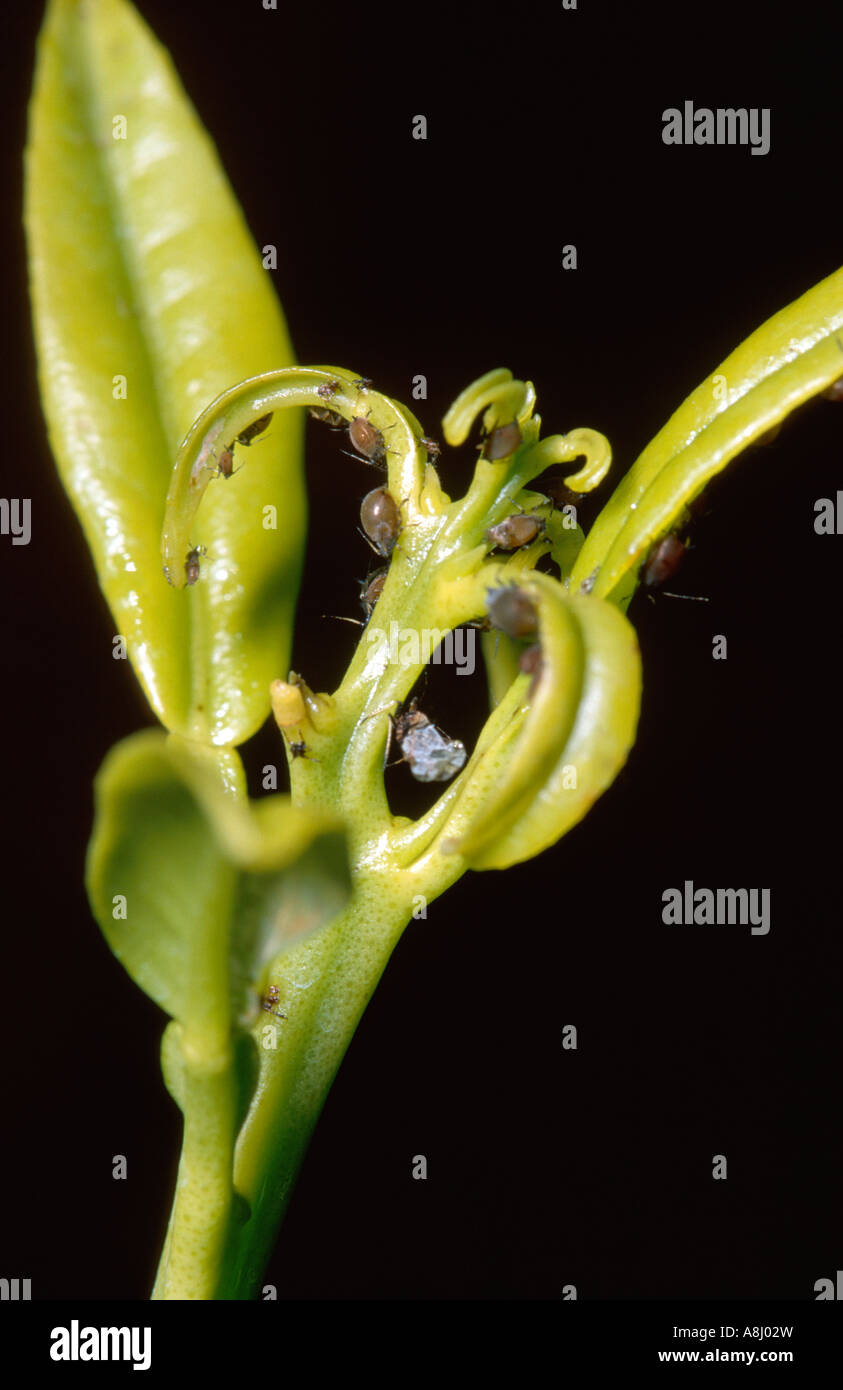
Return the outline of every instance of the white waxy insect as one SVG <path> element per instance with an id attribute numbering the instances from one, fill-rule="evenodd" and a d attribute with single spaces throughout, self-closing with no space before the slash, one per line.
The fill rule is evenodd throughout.
<path id="1" fill-rule="evenodd" d="M 396 716 L 393 721 L 393 733 L 414 778 L 422 782 L 444 781 L 449 779 L 462 769 L 467 759 L 467 752 L 462 741 L 452 739 L 430 722 L 413 701 L 407 711 Z"/>

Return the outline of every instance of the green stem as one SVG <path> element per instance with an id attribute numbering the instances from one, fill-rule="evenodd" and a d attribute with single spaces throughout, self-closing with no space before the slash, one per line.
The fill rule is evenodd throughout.
<path id="1" fill-rule="evenodd" d="M 376 874 L 359 878 L 353 901 L 330 928 L 283 957 L 272 977 L 279 984 L 284 1019 L 258 1025 L 261 1065 L 258 1086 L 237 1143 L 234 1166 L 234 1184 L 240 1203 L 234 1214 L 221 1282 L 214 1295 L 218 1299 L 247 1300 L 255 1296 L 308 1143 L 336 1073 L 360 1019 L 411 913 L 411 905 L 396 896 L 395 887 Z"/>
<path id="2" fill-rule="evenodd" d="M 231 1039 L 227 941 L 235 888 L 235 873 L 228 864 L 215 876 L 212 909 L 207 915 L 201 940 L 194 949 L 186 1023 L 172 1025 L 165 1035 L 161 1057 L 166 1081 L 184 1115 L 184 1133 L 175 1194 L 166 1239 L 152 1295 L 152 1300 L 203 1300 L 213 1298 L 230 1219 L 232 1198 L 231 1176 L 237 1117 L 237 1086 Z"/>
<path id="3" fill-rule="evenodd" d="M 185 1116 L 184 1135 L 174 1200 L 165 1245 L 152 1295 L 152 1300 L 202 1300 L 214 1298 L 214 1290 L 228 1226 L 231 1206 L 231 1172 L 235 1115 L 235 1092 L 230 1054 L 191 1062 L 187 1045 L 181 1101 Z"/>

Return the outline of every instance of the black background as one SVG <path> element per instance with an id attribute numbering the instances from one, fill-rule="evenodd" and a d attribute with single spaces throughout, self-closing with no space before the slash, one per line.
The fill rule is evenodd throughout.
<path id="1" fill-rule="evenodd" d="M 538 860 L 502 874 L 468 875 L 407 931 L 359 1028 L 325 1108 L 266 1277 L 285 1299 L 558 1299 L 566 1283 L 586 1299 L 812 1298 L 814 1282 L 843 1266 L 840 1191 L 839 567 L 843 538 L 815 535 L 813 501 L 840 488 L 843 407 L 820 401 L 719 479 L 675 588 L 710 602 L 636 599 L 630 613 L 641 639 L 646 685 L 639 738 L 626 769 L 577 830 Z M 258 243 L 279 245 L 278 285 L 300 361 L 346 365 L 411 406 L 431 434 L 458 390 L 495 365 L 535 382 L 546 432 L 592 425 L 613 440 L 615 481 L 688 393 L 757 325 L 841 264 L 839 20 L 789 6 L 785 28 L 766 4 L 723 7 L 519 4 L 499 18 L 472 6 L 395 5 L 382 21 L 371 7 L 142 2 L 141 11 L 167 46 L 213 139 Z M 179 1117 L 161 1082 L 156 1049 L 165 1020 L 112 959 L 88 910 L 82 883 L 94 772 L 113 743 L 151 720 L 130 668 L 111 659 L 111 627 L 79 529 L 54 473 L 36 392 L 20 215 L 20 163 L 39 7 L 6 14 L 5 135 L 6 392 L 3 495 L 33 497 L 33 542 L 21 548 L 2 538 L 5 843 L 3 1276 L 33 1277 L 35 1298 L 138 1299 L 151 1288 L 178 1159 Z M 356 614 L 356 581 L 370 561 L 353 523 L 373 475 L 314 425 L 308 432 L 312 525 L 293 664 L 318 689 L 336 685 L 353 648 L 354 630 L 320 614 Z M 663 926 L 660 895 L 689 877 L 699 886 L 771 887 L 773 929 Z M 683 105 L 771 107 L 772 151 L 663 146 L 661 112 Z M 454 678 L 433 684 L 433 715 L 451 734 L 471 738 L 482 712 L 482 683 Z M 409 809 L 416 790 L 402 767 L 389 774 L 395 809 Z M 467 453 L 440 469 L 453 495 L 468 482 Z M 112 1154 L 128 1155 L 129 1182 L 111 1180 Z M 428 376 L 429 401 L 409 400 L 415 373 Z M 415 1153 L 428 1155 L 429 1181 L 410 1180 Z M 712 634 L 728 636 L 728 661 L 711 660 Z M 711 1181 L 715 1153 L 728 1156 L 728 1181 Z M 429 119 L 428 141 L 410 139 L 415 113 Z M 577 271 L 561 269 L 564 243 L 578 247 Z M 577 1052 L 560 1047 L 566 1023 L 579 1031 Z M 279 751 L 268 729 L 258 747 Z"/>

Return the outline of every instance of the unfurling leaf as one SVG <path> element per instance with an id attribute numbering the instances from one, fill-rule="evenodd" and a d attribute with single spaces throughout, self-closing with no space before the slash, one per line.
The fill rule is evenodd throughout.
<path id="1" fill-rule="evenodd" d="M 329 921 L 343 906 L 350 890 L 343 830 L 332 815 L 296 809 L 280 794 L 252 804 L 246 799 L 240 758 L 152 731 L 133 736 L 113 749 L 96 778 L 96 820 L 88 857 L 88 888 L 94 913 L 114 954 L 144 991 L 175 1019 L 200 1031 L 208 1020 L 217 1028 L 247 1021 L 256 986 L 270 960 Z"/>

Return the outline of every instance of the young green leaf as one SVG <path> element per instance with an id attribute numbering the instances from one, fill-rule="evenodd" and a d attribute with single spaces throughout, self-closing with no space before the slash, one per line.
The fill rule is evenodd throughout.
<path id="1" fill-rule="evenodd" d="M 198 581 L 185 592 L 169 586 L 162 572 L 159 546 L 167 488 L 179 443 L 203 408 L 233 382 L 293 362 L 292 350 L 278 302 L 210 142 L 179 83 L 168 56 L 126 0 L 51 0 L 40 39 L 26 159 L 26 223 L 41 392 L 58 470 L 85 531 L 116 626 L 154 711 L 167 727 L 197 740 L 228 746 L 246 740 L 268 715 L 268 683 L 287 667 L 293 606 L 304 536 L 304 493 L 300 473 L 301 417 L 296 411 L 274 420 L 258 444 L 235 449 L 251 478 L 248 491 L 238 476 L 214 478 L 198 529 L 177 561 L 182 576 L 188 548 L 205 547 Z"/>
<path id="2" fill-rule="evenodd" d="M 684 402 L 638 458 L 595 521 L 570 575 L 572 593 L 579 588 L 623 603 L 635 589 L 635 573 L 652 545 L 681 519 L 689 502 L 735 457 L 801 405 L 843 376 L 843 272 L 841 268 L 759 327 Z"/>
<path id="3" fill-rule="evenodd" d="M 522 591 L 536 607 L 541 660 L 532 678 L 515 673 L 511 686 L 500 697 L 481 734 L 470 761 L 427 815 L 408 828 L 398 827 L 388 841 L 399 863 L 419 876 L 428 875 L 431 882 L 454 874 L 453 855 L 471 869 L 503 868 L 530 858 L 552 845 L 580 821 L 621 770 L 634 743 L 641 698 L 641 660 L 634 628 L 614 606 L 592 598 L 569 598 L 559 581 L 537 572 L 518 580 Z M 478 595 L 491 580 L 505 585 L 509 566 L 486 567 L 474 582 Z"/>
<path id="4" fill-rule="evenodd" d="M 239 757 L 150 731 L 130 737 L 110 752 L 96 781 L 96 819 L 88 857 L 88 888 L 94 913 L 114 954 L 144 991 L 192 1033 L 226 1038 L 233 1024 L 247 1015 L 256 985 L 270 961 L 294 942 L 322 926 L 342 908 L 350 890 L 348 866 L 342 829 L 331 814 L 296 809 L 280 794 L 252 804 L 246 799 Z"/>

